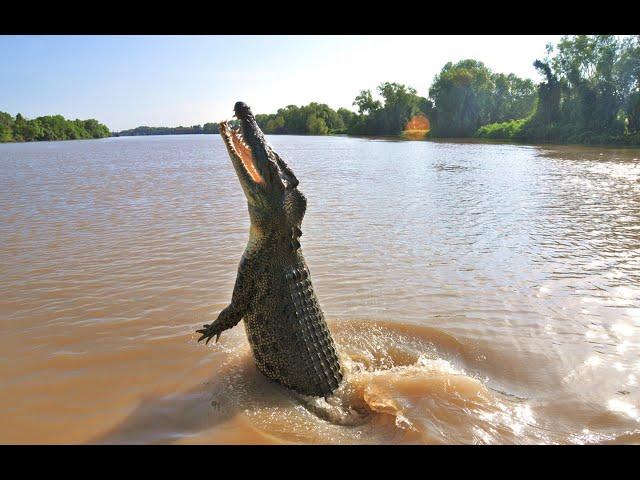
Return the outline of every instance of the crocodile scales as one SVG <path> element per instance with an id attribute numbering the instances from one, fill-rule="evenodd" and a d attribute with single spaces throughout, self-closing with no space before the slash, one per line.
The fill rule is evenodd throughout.
<path id="1" fill-rule="evenodd" d="M 267 377 L 303 395 L 328 397 L 342 382 L 342 371 L 333 340 L 313 288 L 309 271 L 300 248 L 301 225 L 306 209 L 306 199 L 297 187 L 299 182 L 289 167 L 267 142 L 249 107 L 242 102 L 237 102 L 233 108 L 239 124 L 236 128 L 228 122 L 219 123 L 220 132 L 247 200 L 251 222 L 249 240 L 241 259 L 230 305 L 221 311 L 217 319 L 197 331 L 207 343 L 215 336 L 217 342 L 222 332 L 233 327 L 243 318 L 247 335 L 258 369 Z"/>

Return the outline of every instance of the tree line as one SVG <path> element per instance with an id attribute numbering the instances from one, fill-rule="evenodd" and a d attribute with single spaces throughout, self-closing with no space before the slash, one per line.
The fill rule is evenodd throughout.
<path id="1" fill-rule="evenodd" d="M 196 134 L 215 134 L 219 133 L 218 123 L 206 123 L 203 125 L 195 125 L 187 127 L 182 126 L 176 127 L 158 127 L 140 126 L 133 129 L 124 130 L 119 132 L 114 132 L 111 136 L 135 136 L 158 135 Z"/>
<path id="2" fill-rule="evenodd" d="M 488 124 L 479 129 L 477 133 L 478 137 L 544 142 L 640 144 L 640 36 L 621 38 L 611 35 L 563 37 L 557 46 L 548 45 L 546 57 L 535 61 L 534 65 L 544 79 L 537 87 L 537 106 L 531 114 L 516 121 Z"/>
<path id="3" fill-rule="evenodd" d="M 271 114 L 257 114 L 256 120 L 265 133 L 313 135 L 342 134 L 381 136 L 396 136 L 416 125 L 429 125 L 431 138 L 474 137 L 535 142 L 610 143 L 640 144 L 640 36 L 619 37 L 611 35 L 579 36 L 564 36 L 555 46 L 547 45 L 546 56 L 532 63 L 541 76 L 539 84 L 512 74 L 495 73 L 481 61 L 470 59 L 446 63 L 433 80 L 427 97 L 420 96 L 413 87 L 387 81 L 378 86 L 374 94 L 369 90 L 362 90 L 353 101 L 354 111 L 345 108 L 333 109 L 325 104 L 313 102 L 304 106 L 289 105 Z M 109 135 L 107 127 L 94 120 L 67 120 L 59 115 L 27 120 L 18 114 L 15 119 L 8 114 L 0 112 L 0 141 L 59 140 L 78 138 L 101 138 Z M 117 136 L 219 133 L 216 122 L 185 127 L 140 127 L 111 134 Z M 424 116 L 429 122 L 415 122 Z"/>
<path id="4" fill-rule="evenodd" d="M 104 138 L 110 135 L 109 129 L 95 119 L 81 120 L 69 120 L 60 115 L 38 117 L 34 119 L 28 120 L 19 113 L 15 117 L 5 112 L 0 112 L 0 142 L 20 142 L 37 141 L 81 139 Z"/>
<path id="5" fill-rule="evenodd" d="M 421 114 L 429 119 L 431 138 L 474 137 L 544 142 L 640 144 L 640 36 L 620 38 L 612 35 L 579 36 L 564 36 L 556 46 L 548 45 L 545 58 L 534 60 L 533 65 L 543 78 L 537 85 L 532 80 L 520 78 L 514 74 L 495 73 L 480 61 L 471 59 L 447 63 L 434 78 L 427 98 L 418 95 L 414 88 L 396 83 L 382 83 L 377 89 L 378 99 L 368 90 L 360 91 L 353 103 L 357 113 L 341 107 L 336 111 L 324 104 L 313 103 L 301 107 L 290 105 L 272 114 L 255 116 L 265 133 L 284 134 L 312 134 L 317 135 L 343 133 L 358 135 L 399 135 L 412 119 Z"/>
<path id="6" fill-rule="evenodd" d="M 307 134 L 318 135 L 342 133 L 373 136 L 398 135 L 404 131 L 411 120 L 417 116 L 426 116 L 431 124 L 431 135 L 444 137 L 459 136 L 472 136 L 482 124 L 520 118 L 529 114 L 535 106 L 536 92 L 534 83 L 530 80 L 520 78 L 513 74 L 495 74 L 481 62 L 474 60 L 464 60 L 456 64 L 448 63 L 437 76 L 430 91 L 430 98 L 421 97 L 413 87 L 393 82 L 384 82 L 376 88 L 380 99 L 375 99 L 370 90 L 362 90 L 356 97 L 353 103 L 358 112 L 342 108 L 335 111 L 325 104 L 312 103 L 301 107 L 291 105 L 280 109 L 274 114 L 256 114 L 256 120 L 265 133 L 280 134 Z"/>

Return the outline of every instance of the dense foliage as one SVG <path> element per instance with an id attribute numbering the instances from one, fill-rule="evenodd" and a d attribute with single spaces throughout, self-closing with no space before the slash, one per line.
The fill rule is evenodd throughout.
<path id="1" fill-rule="evenodd" d="M 347 133 L 357 135 L 400 135 L 410 122 L 418 116 L 425 116 L 437 125 L 434 134 L 442 136 L 472 136 L 481 124 L 520 118 L 531 113 L 536 102 L 536 89 L 532 81 L 521 79 L 514 75 L 494 74 L 480 62 L 467 60 L 454 65 L 449 62 L 437 78 L 431 91 L 432 100 L 419 96 L 414 88 L 398 83 L 385 82 L 377 87 L 380 100 L 374 98 L 371 90 L 363 90 L 357 95 L 353 104 L 357 109 L 357 113 L 344 108 L 335 111 L 324 104 L 313 103 L 300 107 L 291 105 L 279 110 L 274 114 L 262 114 L 255 116 L 264 133 L 281 134 L 307 134 L 320 135 L 336 133 Z"/>
<path id="2" fill-rule="evenodd" d="M 486 125 L 478 130 L 477 136 L 487 138 L 498 138 L 529 141 L 584 143 L 605 143 L 640 144 L 640 36 L 620 39 L 611 35 L 581 36 L 564 37 L 555 48 L 549 46 L 545 60 L 535 60 L 534 65 L 544 78 L 537 88 L 537 106 L 532 115 L 521 121 Z"/>
<path id="3" fill-rule="evenodd" d="M 353 104 L 358 107 L 359 115 L 353 118 L 352 122 L 347 127 L 347 133 L 363 135 L 398 135 L 405 129 L 408 122 L 416 115 L 430 115 L 432 108 L 432 103 L 427 99 L 418 95 L 415 89 L 401 84 L 385 82 L 378 87 L 378 91 L 384 102 L 373 100 L 371 92 L 363 89 L 356 98 Z"/>
<path id="4" fill-rule="evenodd" d="M 430 90 L 430 97 L 434 103 L 434 110 L 432 116 L 432 135 L 443 137 L 465 137 L 472 136 L 480 126 L 490 123 L 517 119 L 526 116 L 532 112 L 536 101 L 536 93 L 535 86 L 531 80 L 522 79 L 513 74 L 506 75 L 501 73 L 495 74 L 480 61 L 468 59 L 456 63 L 448 62 L 435 78 Z"/>
<path id="5" fill-rule="evenodd" d="M 178 126 L 180 127 L 154 127 L 142 126 L 127 130 L 124 130 L 113 134 L 113 136 L 135 136 L 158 135 L 196 134 L 214 134 L 219 133 L 218 123 L 206 123 L 203 125 L 195 125 L 188 127 Z"/>
<path id="6" fill-rule="evenodd" d="M 326 105 L 314 103 L 301 107 L 291 105 L 273 114 L 256 116 L 265 133 L 318 134 L 346 133 L 360 135 L 399 135 L 411 119 L 422 114 L 429 119 L 431 137 L 479 137 L 517 140 L 589 143 L 640 143 L 640 36 L 621 38 L 609 35 L 563 37 L 556 47 L 548 46 L 546 59 L 533 62 L 543 79 L 537 86 L 532 80 L 520 78 L 513 74 L 495 73 L 480 61 L 471 59 L 447 63 L 436 76 L 429 91 L 429 98 L 420 97 L 414 88 L 396 83 L 383 83 L 377 89 L 376 98 L 369 89 L 361 91 L 353 103 L 358 113 L 342 108 L 335 111 Z"/>
<path id="7" fill-rule="evenodd" d="M 356 98 L 353 104 L 358 107 L 358 114 L 343 107 L 336 111 L 325 104 L 312 103 L 301 107 L 291 105 L 280 109 L 274 114 L 258 114 L 255 119 L 266 134 L 303 134 L 320 135 L 342 133 L 362 135 L 397 135 L 402 131 L 409 120 L 417 114 L 429 112 L 432 104 L 426 99 L 417 95 L 415 89 L 396 83 L 383 83 L 377 89 L 384 102 L 374 100 L 370 90 L 363 90 Z"/>
<path id="8" fill-rule="evenodd" d="M 280 109 L 274 114 L 260 114 L 256 115 L 256 119 L 263 132 L 271 134 L 300 134 L 323 135 L 331 133 L 344 133 L 345 129 L 345 121 L 343 116 L 345 112 L 340 113 L 335 111 L 325 104 L 311 103 L 308 105 L 300 107 L 292 105 Z"/>
<path id="9" fill-rule="evenodd" d="M 68 120 L 60 115 L 39 117 L 32 120 L 28 120 L 18 113 L 15 118 L 4 112 L 0 112 L 0 142 L 19 142 L 36 141 L 102 138 L 110 136 L 108 128 L 94 119 L 82 120 Z"/>

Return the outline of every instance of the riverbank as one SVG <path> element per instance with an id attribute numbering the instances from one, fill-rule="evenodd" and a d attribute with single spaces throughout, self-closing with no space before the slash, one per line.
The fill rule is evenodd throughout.
<path id="1" fill-rule="evenodd" d="M 32 119 L 27 119 L 19 113 L 14 117 L 10 114 L 5 112 L 0 112 L 0 143 L 19 143 L 35 141 L 46 141 L 92 139 L 108 137 L 110 133 L 108 127 L 94 119 L 80 120 L 81 119 L 69 120 L 60 115 L 51 115 L 43 116 Z"/>
<path id="2" fill-rule="evenodd" d="M 513 141 L 520 143 L 532 143 L 572 145 L 596 145 L 619 146 L 640 146 L 640 131 L 632 134 L 622 133 L 598 133 L 586 131 L 578 131 L 570 126 L 561 126 L 554 124 L 544 124 L 528 118 L 491 124 L 480 127 L 474 137 L 487 139 Z"/>
<path id="3" fill-rule="evenodd" d="M 203 125 L 195 125 L 188 127 L 178 126 L 180 127 L 156 127 L 140 126 L 133 129 L 124 130 L 119 132 L 111 132 L 110 137 L 131 136 L 169 135 L 196 134 L 215 134 L 219 133 L 218 127 L 218 123 L 206 123 Z"/>
<path id="4" fill-rule="evenodd" d="M 594 147 L 615 148 L 636 149 L 640 148 L 640 139 L 625 138 L 621 140 L 611 139 L 602 141 L 580 142 L 553 140 L 534 140 L 495 135 L 491 136 L 487 135 L 468 137 L 433 137 L 423 131 L 405 131 L 398 135 L 356 135 L 344 133 L 335 133 L 323 135 L 301 134 L 269 134 L 269 136 L 280 137 L 294 137 L 298 136 L 309 137 L 334 137 L 355 138 L 373 140 L 402 141 L 422 141 L 438 143 L 459 143 L 505 145 L 540 146 Z M 116 134 L 109 137 L 85 138 L 87 139 L 31 140 L 31 142 L 44 142 L 74 140 L 91 140 L 103 138 L 138 137 L 154 136 L 211 135 L 217 135 L 217 133 L 201 132 L 175 133 L 151 133 L 128 135 Z M 10 142 L 0 142 L 9 144 L 26 143 L 25 141 L 12 141 Z"/>

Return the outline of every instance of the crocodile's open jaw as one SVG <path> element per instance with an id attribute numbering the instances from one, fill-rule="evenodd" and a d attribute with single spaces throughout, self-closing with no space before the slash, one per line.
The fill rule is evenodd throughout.
<path id="1" fill-rule="evenodd" d="M 293 189 L 299 184 L 293 173 L 279 156 L 268 144 L 249 107 L 242 102 L 237 102 L 234 107 L 235 115 L 239 121 L 239 126 L 232 126 L 230 122 L 226 121 L 219 124 L 220 131 L 245 194 L 250 204 L 263 207 L 280 203 L 286 190 Z"/>
<path id="2" fill-rule="evenodd" d="M 234 128 L 227 121 L 220 123 L 219 127 L 230 155 L 235 156 L 234 160 L 239 161 L 245 172 L 251 179 L 254 183 L 261 184 L 265 183 L 264 179 L 256 167 L 256 164 L 251 147 L 245 141 L 243 135 L 241 125 Z"/>

